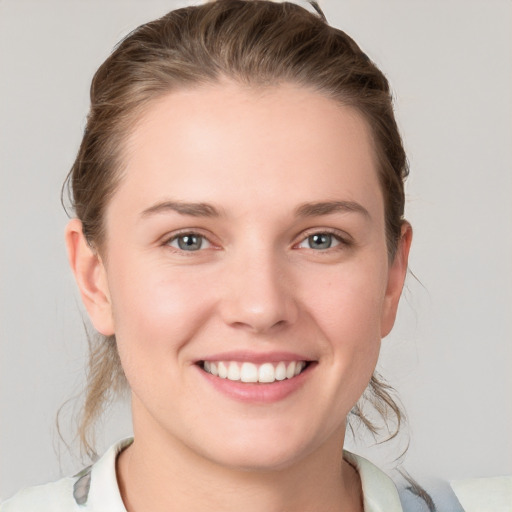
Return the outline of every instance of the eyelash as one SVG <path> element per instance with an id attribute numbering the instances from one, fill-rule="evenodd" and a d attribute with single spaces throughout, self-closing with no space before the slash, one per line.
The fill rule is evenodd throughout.
<path id="1" fill-rule="evenodd" d="M 353 241 L 349 239 L 348 235 L 342 236 L 339 231 L 330 229 L 315 229 L 317 230 L 312 230 L 301 235 L 301 239 L 299 243 L 293 246 L 296 247 L 303 243 L 307 243 L 308 239 L 316 235 L 327 235 L 331 236 L 337 242 L 336 245 L 323 249 L 318 250 L 308 247 L 307 249 L 311 250 L 315 252 L 324 254 L 350 247 L 353 245 Z"/>
<path id="2" fill-rule="evenodd" d="M 181 254 L 200 252 L 205 241 L 207 243 L 211 246 L 206 248 L 211 248 L 214 244 L 210 241 L 208 237 L 203 234 L 196 231 L 180 231 L 182 232 L 175 233 L 170 237 L 165 239 L 163 245 L 172 249 Z M 194 250 L 188 251 L 179 247 L 173 247 L 171 242 L 179 241 L 179 238 L 190 237 L 196 237 L 201 239 L 201 245 L 198 250 Z"/>
<path id="3" fill-rule="evenodd" d="M 181 232 L 175 233 L 170 237 L 165 239 L 162 245 L 170 248 L 179 253 L 184 255 L 188 253 L 200 252 L 205 249 L 215 248 L 215 246 L 206 235 L 196 231 L 183 231 Z M 341 236 L 338 231 L 330 229 L 317 229 L 302 234 L 299 242 L 293 245 L 293 248 L 299 248 L 300 245 L 308 241 L 309 238 L 318 235 L 327 235 L 332 236 L 337 243 L 333 246 L 323 249 L 316 250 L 310 247 L 306 248 L 317 253 L 328 253 L 345 248 L 349 248 L 353 245 L 353 241 L 347 236 Z M 178 241 L 181 237 L 197 237 L 201 239 L 201 244 L 197 250 L 192 250 L 188 251 L 179 247 L 175 247 L 171 245 L 173 242 Z M 207 247 L 202 247 L 205 242 L 210 245 Z"/>

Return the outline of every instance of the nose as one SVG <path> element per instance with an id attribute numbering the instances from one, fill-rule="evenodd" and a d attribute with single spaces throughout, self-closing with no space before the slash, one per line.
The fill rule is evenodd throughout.
<path id="1" fill-rule="evenodd" d="M 234 258 L 226 268 L 226 273 L 223 285 L 220 313 L 224 322 L 233 327 L 246 330 L 255 333 L 265 333 L 280 327 L 293 324 L 298 318 L 298 307 L 293 292 L 293 281 L 286 267 L 286 262 L 272 254 L 254 254 L 250 256 L 242 256 Z"/>

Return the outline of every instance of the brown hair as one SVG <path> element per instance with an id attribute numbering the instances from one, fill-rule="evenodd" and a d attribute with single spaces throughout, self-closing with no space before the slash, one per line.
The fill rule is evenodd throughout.
<path id="1" fill-rule="evenodd" d="M 393 258 L 400 238 L 404 209 L 404 180 L 408 173 L 407 160 L 393 113 L 392 100 L 387 79 L 352 39 L 343 32 L 328 25 L 322 18 L 295 4 L 264 1 L 220 0 L 203 5 L 179 9 L 136 29 L 123 40 L 97 71 L 91 85 L 91 106 L 83 139 L 74 164 L 66 181 L 76 216 L 82 221 L 84 234 L 91 246 L 101 252 L 104 235 L 103 217 L 110 198 L 122 176 L 123 143 L 149 103 L 175 89 L 207 83 L 216 83 L 226 78 L 244 85 L 263 87 L 287 82 L 310 88 L 338 102 L 356 109 L 362 114 L 371 129 L 379 167 L 378 171 L 385 202 L 386 230 L 389 258 Z M 91 432 L 95 421 L 113 396 L 112 389 L 122 389 L 125 384 L 114 338 L 91 345 L 87 394 L 79 431 L 82 446 L 89 455 L 94 454 Z M 396 419 L 392 436 L 398 432 L 403 413 L 392 398 L 392 390 L 374 374 L 365 395 L 386 424 L 390 411 Z M 359 401 L 352 411 L 375 435 L 381 430 L 364 415 Z"/>

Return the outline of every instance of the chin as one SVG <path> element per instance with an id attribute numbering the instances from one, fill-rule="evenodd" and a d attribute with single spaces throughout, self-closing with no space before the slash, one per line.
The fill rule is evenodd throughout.
<path id="1" fill-rule="evenodd" d="M 214 462 L 225 467 L 245 472 L 271 472 L 285 470 L 292 466 L 302 459 L 306 454 L 303 449 L 293 448 L 283 449 L 283 447 L 267 446 L 262 448 L 253 446 L 240 450 L 232 450 L 224 451 L 222 455 L 218 455 Z"/>
<path id="2" fill-rule="evenodd" d="M 279 471 L 289 468 L 320 448 L 323 440 L 316 437 L 310 438 L 311 433 L 306 426 L 291 428 L 287 428 L 283 425 L 273 428 L 266 427 L 260 424 L 260 428 L 256 428 L 251 432 L 242 432 L 243 425 L 236 432 L 225 430 L 225 437 L 216 440 L 212 439 L 208 445 L 203 444 L 205 456 L 211 461 L 222 466 L 242 471 L 255 472 Z M 340 447 L 343 442 L 341 438 Z"/>

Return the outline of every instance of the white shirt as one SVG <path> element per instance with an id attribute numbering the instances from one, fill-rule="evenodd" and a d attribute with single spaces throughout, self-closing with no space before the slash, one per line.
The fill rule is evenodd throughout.
<path id="1" fill-rule="evenodd" d="M 116 470 L 116 456 L 134 440 L 128 438 L 115 444 L 94 464 L 72 477 L 67 477 L 54 482 L 24 489 L 19 492 L 0 506 L 0 512 L 126 512 L 117 483 Z M 365 512 L 403 512 L 398 493 L 394 484 L 390 478 L 369 461 L 357 455 L 344 451 L 344 458 L 357 469 L 361 480 Z"/>

